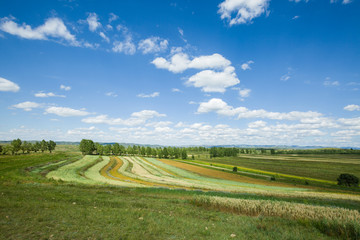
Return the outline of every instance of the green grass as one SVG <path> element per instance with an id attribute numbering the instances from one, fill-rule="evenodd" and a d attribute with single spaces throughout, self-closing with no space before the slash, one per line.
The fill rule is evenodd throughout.
<path id="1" fill-rule="evenodd" d="M 205 161 L 211 163 L 219 163 L 267 171 L 298 176 L 301 177 L 306 177 L 335 182 L 338 176 L 342 173 L 348 173 L 356 175 L 360 177 L 360 155 L 342 154 L 337 154 L 331 155 L 327 154 L 328 155 L 253 155 L 241 155 L 238 157 L 220 157 L 211 159 L 202 157 L 199 160 Z"/>
<path id="2" fill-rule="evenodd" d="M 360 210 L 358 202 L 341 199 L 334 200 L 278 197 L 241 193 L 235 194 L 223 192 L 212 192 L 177 190 L 173 190 L 162 188 L 127 188 L 112 186 L 103 186 L 83 185 L 50 180 L 40 174 L 31 172 L 33 166 L 41 167 L 48 163 L 58 162 L 67 159 L 82 158 L 74 152 L 56 152 L 52 154 L 31 154 L 11 156 L 0 156 L 0 239 L 331 239 L 335 237 L 324 234 L 320 227 L 309 223 L 275 217 L 237 215 L 229 212 L 195 206 L 192 202 L 193 196 L 217 196 L 246 199 L 278 200 L 324 206 L 336 206 Z M 60 164 L 53 164 L 51 168 L 58 168 Z M 231 234 L 236 234 L 235 238 L 231 238 Z M 89 170 L 98 165 L 90 166 Z M 79 169 L 80 174 L 85 169 Z"/>

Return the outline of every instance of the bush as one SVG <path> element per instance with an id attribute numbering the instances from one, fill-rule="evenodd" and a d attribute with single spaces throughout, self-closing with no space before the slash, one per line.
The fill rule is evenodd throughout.
<path id="1" fill-rule="evenodd" d="M 237 167 L 233 167 L 233 172 L 237 172 L 238 171 Z"/>
<path id="2" fill-rule="evenodd" d="M 338 184 L 339 185 L 344 185 L 349 187 L 354 186 L 356 186 L 355 187 L 359 185 L 359 178 L 351 174 L 343 173 L 345 174 L 339 174 L 341 175 L 337 178 Z"/>

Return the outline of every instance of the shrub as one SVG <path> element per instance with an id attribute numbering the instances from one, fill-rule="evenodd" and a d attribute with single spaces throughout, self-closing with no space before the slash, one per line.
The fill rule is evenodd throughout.
<path id="1" fill-rule="evenodd" d="M 238 171 L 237 167 L 233 167 L 233 172 L 237 172 Z"/>
<path id="2" fill-rule="evenodd" d="M 343 173 L 345 174 L 339 174 L 341 175 L 337 178 L 338 184 L 339 185 L 343 185 L 351 187 L 352 186 L 358 186 L 359 184 L 359 178 L 351 174 Z"/>

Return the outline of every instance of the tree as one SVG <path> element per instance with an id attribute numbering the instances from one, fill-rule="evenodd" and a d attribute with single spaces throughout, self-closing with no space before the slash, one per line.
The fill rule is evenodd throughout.
<path id="1" fill-rule="evenodd" d="M 112 148 L 113 154 L 116 155 L 120 155 L 120 145 L 117 143 L 115 143 Z"/>
<path id="2" fill-rule="evenodd" d="M 0 146 L 0 154 L 1 154 L 3 150 L 3 146 L 1 144 Z"/>
<path id="3" fill-rule="evenodd" d="M 24 141 L 23 142 L 21 146 L 21 150 L 22 150 L 24 154 L 26 150 L 27 154 L 28 152 L 29 154 L 32 149 L 32 144 L 30 142 Z"/>
<path id="4" fill-rule="evenodd" d="M 151 147 L 147 146 L 149 147 L 146 147 L 146 154 L 147 156 L 151 156 L 152 155 L 152 151 Z"/>
<path id="5" fill-rule="evenodd" d="M 237 167 L 233 167 L 233 172 L 237 172 L 238 171 Z"/>
<path id="6" fill-rule="evenodd" d="M 50 153 L 55 149 L 56 145 L 56 143 L 54 141 L 50 140 L 47 145 L 49 146 L 47 146 Z"/>
<path id="7" fill-rule="evenodd" d="M 145 156 L 146 154 L 146 150 L 144 146 L 142 146 L 140 150 L 142 156 Z"/>
<path id="8" fill-rule="evenodd" d="M 351 174 L 343 173 L 345 174 L 339 174 L 341 175 L 337 178 L 338 184 L 339 185 L 344 185 L 349 187 L 354 186 L 356 186 L 355 187 L 359 185 L 359 178 Z"/>
<path id="9" fill-rule="evenodd" d="M 182 159 L 187 159 L 187 152 L 185 148 L 183 148 L 181 154 Z"/>
<path id="10" fill-rule="evenodd" d="M 41 146 L 41 145 L 37 140 L 37 143 L 36 141 L 34 145 L 33 143 L 32 149 L 35 153 L 40 150 Z"/>
<path id="11" fill-rule="evenodd" d="M 8 154 L 6 153 L 14 155 L 15 152 L 14 149 L 13 145 L 9 144 L 8 144 L 4 146 L 3 151 L 4 154 Z"/>
<path id="12" fill-rule="evenodd" d="M 164 147 L 162 153 L 162 154 L 164 158 L 168 158 L 169 155 L 168 150 L 166 147 Z"/>
<path id="13" fill-rule="evenodd" d="M 40 143 L 40 150 L 43 152 L 48 149 L 48 143 L 44 140 L 43 139 Z"/>
<path id="14" fill-rule="evenodd" d="M 128 155 L 134 154 L 132 153 L 134 152 L 132 147 L 130 145 L 128 146 L 126 151 Z"/>
<path id="15" fill-rule="evenodd" d="M 12 154 L 17 153 L 21 148 L 22 142 L 19 138 L 14 140 L 11 142 L 12 148 L 13 146 Z"/>
<path id="16" fill-rule="evenodd" d="M 97 143 L 95 145 L 96 153 L 100 155 L 103 155 L 103 146 L 101 144 Z"/>
<path id="17" fill-rule="evenodd" d="M 83 155 L 86 155 L 93 154 L 93 153 L 95 150 L 95 145 L 93 141 L 91 140 L 86 139 L 82 139 L 80 143 L 79 148 Z"/>
<path id="18" fill-rule="evenodd" d="M 104 155 L 111 155 L 112 151 L 112 145 L 110 144 L 106 145 L 105 145 L 103 149 L 104 149 Z"/>

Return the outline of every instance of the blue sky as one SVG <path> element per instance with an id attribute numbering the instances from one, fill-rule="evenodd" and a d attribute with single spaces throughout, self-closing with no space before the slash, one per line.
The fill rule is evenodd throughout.
<path id="1" fill-rule="evenodd" d="M 50 139 L 60 141 L 76 141 L 87 138 L 102 142 L 112 141 L 170 145 L 243 144 L 349 146 L 360 148 L 360 2 L 356 0 L 307 0 L 280 1 L 270 0 L 166 1 L 82 1 L 78 0 L 40 1 L 31 1 L 2 0 L 0 4 L 0 140 L 10 140 L 18 137 L 25 140 Z"/>

